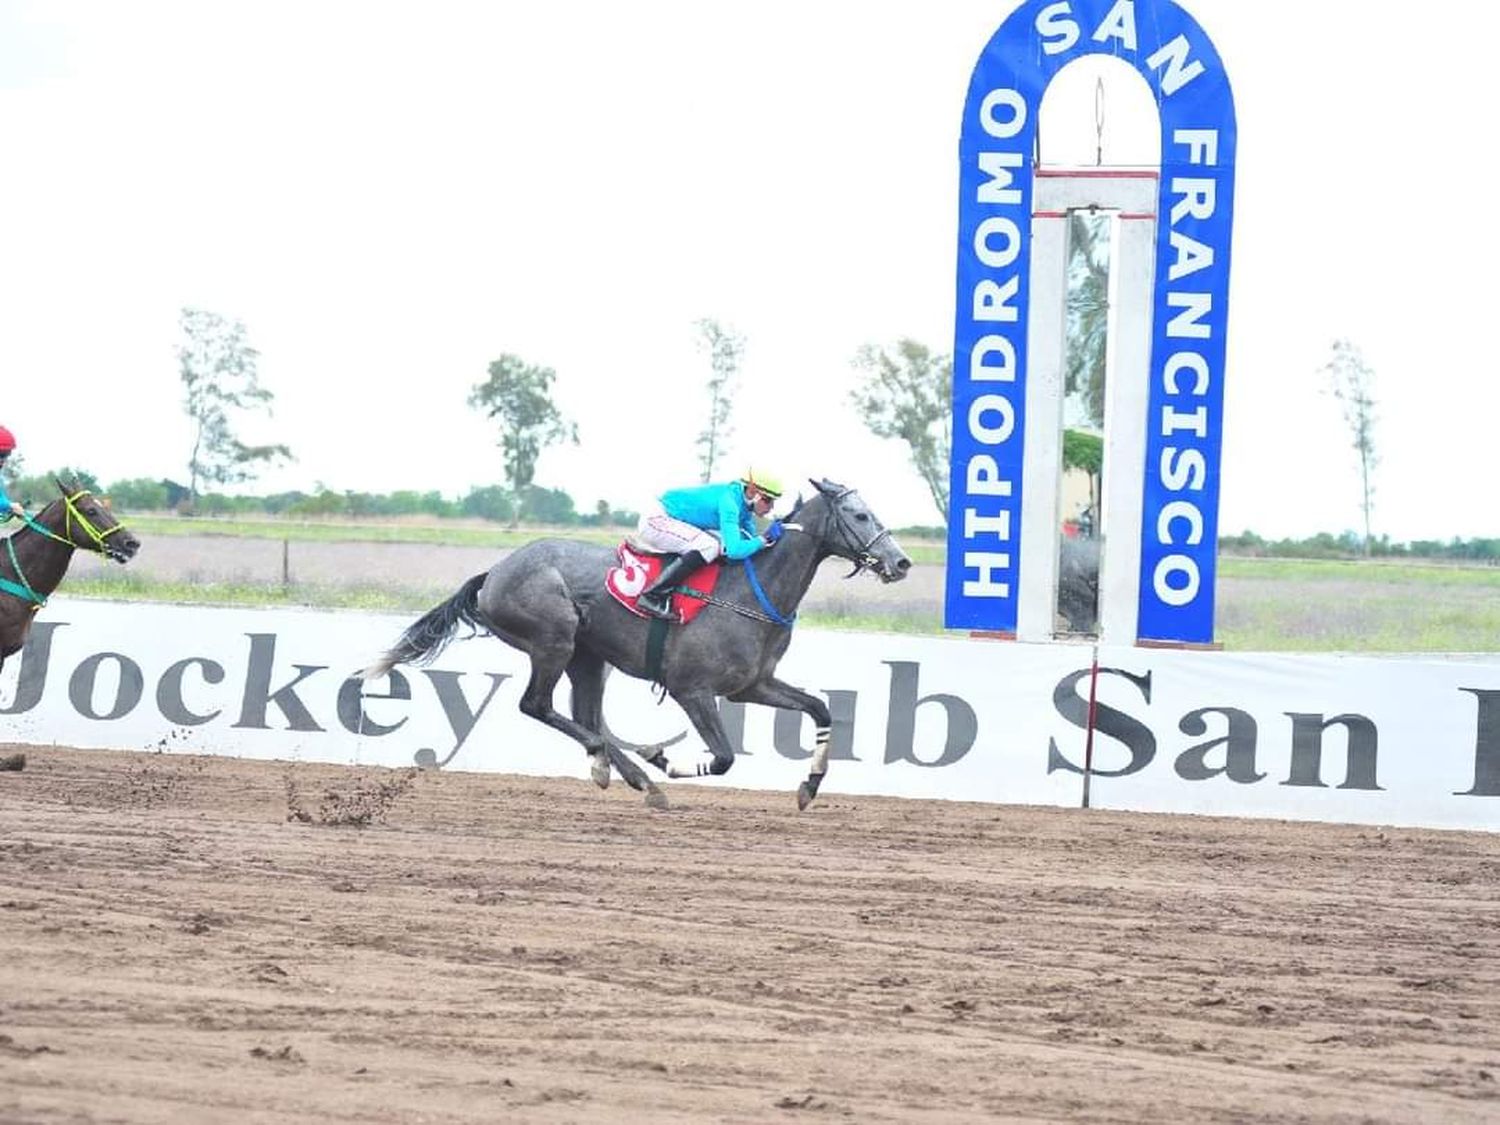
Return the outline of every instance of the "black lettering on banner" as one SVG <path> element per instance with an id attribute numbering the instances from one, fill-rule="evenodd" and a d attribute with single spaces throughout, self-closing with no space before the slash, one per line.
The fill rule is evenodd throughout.
<path id="1" fill-rule="evenodd" d="M 337 698 L 337 716 L 341 725 L 352 734 L 379 737 L 396 731 L 408 721 L 407 716 L 392 724 L 379 724 L 367 714 L 363 706 L 363 699 L 380 699 L 406 701 L 411 699 L 410 681 L 398 670 L 392 669 L 387 673 L 389 680 L 389 692 L 382 694 L 365 689 L 365 681 L 353 676 L 346 679 L 340 687 Z"/>
<path id="2" fill-rule="evenodd" d="M 70 678 L 68 691 L 70 702 L 82 717 L 104 721 L 116 720 L 129 713 L 140 701 L 144 693 L 144 676 L 139 666 L 122 654 L 105 652 L 91 655 L 80 663 Z M 95 712 L 93 698 L 97 685 L 99 669 L 107 660 L 118 664 L 119 674 L 114 701 L 104 712 Z"/>
<path id="3" fill-rule="evenodd" d="M 828 759 L 833 760 L 858 761 L 853 751 L 853 737 L 857 692 L 846 690 L 827 690 L 826 695 L 831 718 L 831 726 Z M 788 709 L 777 709 L 773 726 L 773 746 L 781 756 L 794 761 L 803 761 L 811 758 L 815 751 L 802 748 L 801 733 L 806 716 L 804 712 Z"/>
<path id="4" fill-rule="evenodd" d="M 1471 789 L 1454 795 L 1477 796 L 1500 796 L 1500 691 L 1485 689 L 1461 687 L 1457 689 L 1474 695 L 1478 703 L 1478 711 L 1476 720 L 1474 781 Z"/>
<path id="5" fill-rule="evenodd" d="M 194 726 L 208 723 L 221 714 L 221 709 L 202 715 L 188 710 L 183 693 L 183 678 L 188 668 L 197 665 L 202 667 L 202 678 L 206 683 L 215 684 L 222 682 L 226 675 L 224 668 L 216 662 L 200 657 L 190 657 L 177 661 L 168 667 L 157 684 L 156 695 L 157 708 L 163 717 L 177 726 Z"/>
<path id="6" fill-rule="evenodd" d="M 1375 724 L 1366 716 L 1355 714 L 1341 714 L 1325 720 L 1321 714 L 1285 712 L 1293 721 L 1291 762 L 1288 779 L 1280 784 L 1289 786 L 1326 787 L 1320 778 L 1323 732 L 1335 723 L 1344 726 L 1348 737 L 1347 766 L 1345 779 L 1338 789 L 1382 790 L 1376 781 L 1378 734 Z"/>
<path id="7" fill-rule="evenodd" d="M 736 755 L 748 756 L 751 752 L 745 748 L 744 732 L 746 705 L 721 698 L 719 705 L 719 717 L 727 738 Z"/>
<path id="8" fill-rule="evenodd" d="M 36 622 L 20 654 L 17 686 L 14 699 L 9 706 L 0 707 L 0 715 L 17 715 L 31 710 L 39 703 L 45 688 L 54 632 L 69 623 L 65 622 Z"/>
<path id="9" fill-rule="evenodd" d="M 1194 781 L 1206 780 L 1222 774 L 1237 783 L 1246 784 L 1262 780 L 1267 774 L 1256 771 L 1257 723 L 1249 713 L 1233 707 L 1209 707 L 1192 711 L 1182 717 L 1178 728 L 1186 735 L 1197 737 L 1208 732 L 1204 715 L 1219 714 L 1225 716 L 1227 729 L 1224 736 L 1190 747 L 1179 754 L 1175 764 L 1176 773 L 1185 780 Z M 1209 766 L 1206 760 L 1208 752 L 1221 746 L 1225 747 L 1223 766 Z"/>
<path id="10" fill-rule="evenodd" d="M 276 645 L 276 634 L 246 634 L 252 642 L 240 717 L 232 726 L 236 728 L 269 729 L 266 719 L 268 706 L 274 703 L 287 719 L 289 730 L 309 732 L 323 730 L 296 694 L 295 688 L 315 672 L 325 670 L 327 666 L 292 665 L 299 672 L 296 679 L 273 692 L 270 688 Z"/>
<path id="11" fill-rule="evenodd" d="M 503 683 L 511 677 L 509 673 L 486 673 L 490 681 L 490 689 L 477 708 L 470 709 L 465 695 L 459 683 L 462 673 L 444 670 L 424 669 L 424 674 L 433 685 L 446 719 L 455 737 L 454 750 L 460 749 Z"/>
<path id="12" fill-rule="evenodd" d="M 884 762 L 906 761 L 920 766 L 936 768 L 950 765 L 962 759 L 972 747 L 977 737 L 977 719 L 971 707 L 959 697 L 940 693 L 918 698 L 919 665 L 914 662 L 884 661 L 891 669 L 891 681 Z M 947 718 L 947 728 L 943 751 L 936 760 L 929 762 L 919 760 L 914 751 L 916 707 L 934 702 L 944 708 Z"/>
<path id="13" fill-rule="evenodd" d="M 1142 770 L 1153 760 L 1156 750 L 1156 740 L 1150 728 L 1122 711 L 1098 700 L 1096 695 L 1094 726 L 1098 734 L 1116 739 L 1130 751 L 1130 761 L 1119 770 L 1105 770 L 1097 767 L 1098 751 L 1090 773 L 1102 777 L 1124 777 Z M 1059 715 L 1083 731 L 1088 729 L 1088 702 L 1086 693 L 1080 695 L 1079 684 L 1089 678 L 1091 669 L 1085 668 L 1063 677 L 1053 692 L 1053 703 Z M 1118 675 L 1135 685 L 1149 706 L 1151 699 L 1152 673 L 1137 675 L 1123 669 L 1100 667 L 1099 676 Z M 1082 774 L 1085 768 L 1069 761 L 1059 748 L 1055 738 L 1049 738 L 1048 773 L 1062 770 Z"/>

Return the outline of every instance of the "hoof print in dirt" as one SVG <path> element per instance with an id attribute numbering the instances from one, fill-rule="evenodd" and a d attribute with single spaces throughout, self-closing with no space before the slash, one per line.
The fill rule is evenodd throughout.
<path id="1" fill-rule="evenodd" d="M 808 1094 L 800 1097 L 785 1096 L 774 1102 L 775 1108 L 786 1110 L 795 1109 L 810 1109 L 817 1110 L 825 1108 L 828 1103 L 816 1100 L 814 1094 Z"/>
<path id="2" fill-rule="evenodd" d="M 252 1048 L 249 1053 L 252 1057 L 277 1062 L 284 1062 L 296 1064 L 305 1064 L 305 1059 L 293 1046 L 287 1045 L 273 1051 L 263 1047 Z"/>
<path id="3" fill-rule="evenodd" d="M 223 926 L 226 922 L 226 918 L 209 911 L 198 911 L 183 921 L 182 929 L 187 933 L 199 935 L 205 934 Z"/>
<path id="4" fill-rule="evenodd" d="M 0 1034 L 0 1056 L 23 1058 L 46 1053 L 59 1054 L 63 1053 L 44 1044 L 35 1046 L 27 1046 L 17 1043 L 10 1035 Z"/>

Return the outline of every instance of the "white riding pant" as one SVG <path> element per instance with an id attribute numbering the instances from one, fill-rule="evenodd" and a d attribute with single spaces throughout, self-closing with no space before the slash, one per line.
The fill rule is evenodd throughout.
<path id="1" fill-rule="evenodd" d="M 722 551 L 722 543 L 716 535 L 668 515 L 658 505 L 655 510 L 643 513 L 637 529 L 636 540 L 644 547 L 654 551 L 682 554 L 691 550 L 699 551 L 705 562 L 712 562 Z"/>

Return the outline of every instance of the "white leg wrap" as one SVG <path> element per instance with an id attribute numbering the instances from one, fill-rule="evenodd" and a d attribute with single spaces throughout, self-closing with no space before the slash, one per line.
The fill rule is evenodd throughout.
<path id="1" fill-rule="evenodd" d="M 831 732 L 829 727 L 818 727 L 816 734 L 816 744 L 809 773 L 815 775 L 826 774 Z"/>
<path id="2" fill-rule="evenodd" d="M 670 766 L 668 770 L 668 777 L 675 779 L 690 778 L 708 776 L 712 774 L 712 766 L 715 760 L 711 754 L 704 754 L 700 759 L 688 766 L 684 767 Z"/>

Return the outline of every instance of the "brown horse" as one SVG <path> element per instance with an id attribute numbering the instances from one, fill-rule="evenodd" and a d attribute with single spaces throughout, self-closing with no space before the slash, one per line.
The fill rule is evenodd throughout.
<path id="1" fill-rule="evenodd" d="M 53 479 L 62 494 L 0 543 L 0 663 L 23 647 L 36 613 L 61 583 L 76 548 L 91 551 L 123 564 L 135 555 L 141 544 L 92 493 L 73 482 Z"/>

